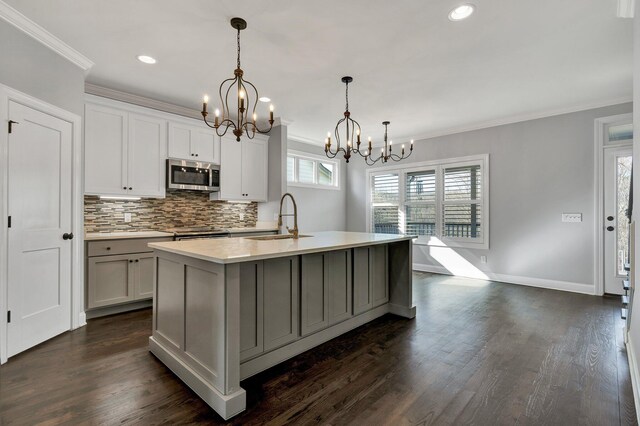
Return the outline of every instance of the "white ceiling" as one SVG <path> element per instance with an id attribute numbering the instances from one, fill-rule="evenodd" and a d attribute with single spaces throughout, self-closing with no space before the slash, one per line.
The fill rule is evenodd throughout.
<path id="1" fill-rule="evenodd" d="M 365 134 L 379 140 L 383 131 L 380 121 L 391 120 L 390 136 L 397 141 L 444 133 L 522 117 L 621 102 L 632 98 L 632 20 L 616 18 L 617 0 L 475 0 L 477 12 L 464 22 L 450 22 L 447 13 L 462 0 L 407 0 L 391 2 L 387 0 L 259 1 L 237 0 L 106 0 L 6 0 L 8 3 L 95 62 L 86 81 L 199 110 L 202 93 L 209 93 L 214 100 L 220 82 L 231 75 L 235 66 L 235 33 L 227 21 L 235 15 L 248 20 L 248 29 L 242 32 L 242 64 L 246 78 L 254 83 L 262 95 L 271 97 L 278 115 L 291 122 L 289 135 L 322 143 L 327 131 L 332 130 L 344 109 L 344 87 L 339 77 L 351 74 L 355 80 L 350 89 L 351 117 L 359 121 Z M 140 53 L 157 57 L 158 63 L 152 67 L 135 60 Z"/>

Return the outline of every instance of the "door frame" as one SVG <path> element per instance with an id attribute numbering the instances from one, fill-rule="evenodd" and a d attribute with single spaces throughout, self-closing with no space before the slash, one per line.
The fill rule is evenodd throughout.
<path id="1" fill-rule="evenodd" d="M 604 296 L 604 234 L 604 195 L 604 151 L 606 147 L 616 147 L 620 148 L 625 147 L 633 148 L 633 141 L 606 145 L 606 136 L 605 131 L 609 125 L 617 123 L 629 122 L 633 122 L 633 117 L 632 113 L 627 113 L 612 116 L 597 118 L 594 122 L 594 144 L 595 148 L 594 163 L 594 190 L 595 194 L 594 211 L 594 233 L 595 237 L 594 252 L 594 285 L 595 283 L 594 295 Z"/>
<path id="2" fill-rule="evenodd" d="M 77 237 L 71 240 L 71 258 L 72 262 L 71 279 L 71 312 L 69 329 L 74 329 L 86 325 L 86 316 L 84 310 L 84 302 L 83 255 L 84 250 L 83 213 L 83 203 L 82 118 L 78 115 L 52 105 L 0 83 L 0 364 L 7 362 L 8 346 L 7 313 L 8 305 L 8 208 L 8 132 L 6 127 L 9 119 L 8 107 L 10 100 L 68 122 L 72 125 L 72 221 L 71 231 Z"/>

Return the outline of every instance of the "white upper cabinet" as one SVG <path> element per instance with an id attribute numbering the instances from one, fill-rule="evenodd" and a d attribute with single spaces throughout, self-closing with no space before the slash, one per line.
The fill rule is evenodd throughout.
<path id="1" fill-rule="evenodd" d="M 86 103 L 85 108 L 85 193 L 93 195 L 107 195 L 116 196 L 123 195 L 161 198 L 165 196 L 165 162 L 167 155 L 167 120 L 151 115 L 129 111 L 112 101 L 101 101 L 100 104 Z M 114 106 L 105 105 L 113 102 Z"/>
<path id="2" fill-rule="evenodd" d="M 207 128 L 204 123 L 194 124 L 188 124 L 180 122 L 175 122 L 169 121 L 169 142 L 168 154 L 170 158 L 182 159 L 220 164 L 220 150 L 219 139 L 216 134 L 214 129 Z"/>
<path id="3" fill-rule="evenodd" d="M 166 146 L 166 136 L 167 122 L 161 119 L 134 114 L 129 114 L 128 121 L 129 132 L 128 147 L 128 191 L 132 194 L 149 197 L 165 197 Z"/>
<path id="4" fill-rule="evenodd" d="M 256 135 L 254 139 L 242 138 L 242 142 L 238 142 L 232 137 L 223 137 L 221 143 L 221 157 L 220 192 L 216 195 L 219 200 L 261 201 L 267 201 L 268 161 L 268 136 Z"/>
<path id="5" fill-rule="evenodd" d="M 99 195 L 127 195 L 127 170 L 126 166 L 127 148 L 127 112 L 108 107 L 90 104 L 86 104 L 85 109 L 85 193 Z"/>

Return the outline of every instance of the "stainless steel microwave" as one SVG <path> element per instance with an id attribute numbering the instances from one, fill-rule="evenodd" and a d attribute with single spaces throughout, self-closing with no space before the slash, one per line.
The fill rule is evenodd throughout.
<path id="1" fill-rule="evenodd" d="M 217 192 L 220 188 L 220 166 L 209 163 L 185 160 L 171 159 L 167 159 L 167 190 L 191 190 L 207 192 Z"/>

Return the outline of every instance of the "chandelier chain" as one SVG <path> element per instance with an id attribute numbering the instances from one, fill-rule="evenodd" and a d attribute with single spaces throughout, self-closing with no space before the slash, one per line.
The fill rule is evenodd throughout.
<path id="1" fill-rule="evenodd" d="M 346 84 L 346 89 L 345 93 L 346 99 L 346 111 L 349 111 L 349 107 L 348 94 L 348 81 Z"/>
<path id="2" fill-rule="evenodd" d="M 240 61 L 240 29 L 238 29 L 237 32 L 237 66 L 238 70 L 241 66 Z"/>

